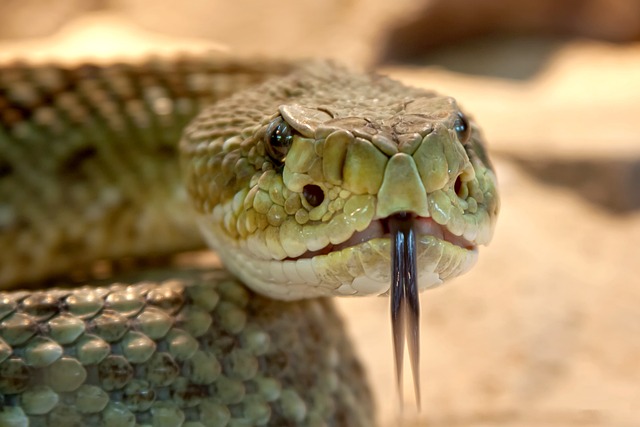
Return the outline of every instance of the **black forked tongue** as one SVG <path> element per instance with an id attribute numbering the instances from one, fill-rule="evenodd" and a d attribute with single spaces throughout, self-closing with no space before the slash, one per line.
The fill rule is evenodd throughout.
<path id="1" fill-rule="evenodd" d="M 419 361 L 420 357 L 419 340 L 419 319 L 420 313 L 417 276 L 417 267 L 416 242 L 414 226 L 414 217 L 409 212 L 402 212 L 389 217 L 389 224 L 390 234 L 393 241 L 391 250 L 392 268 L 392 282 L 390 294 L 391 306 L 391 315 L 396 372 L 398 390 L 402 403 L 402 385 L 405 341 L 407 345 L 412 370 L 415 396 L 418 409 L 420 409 L 420 376 Z"/>

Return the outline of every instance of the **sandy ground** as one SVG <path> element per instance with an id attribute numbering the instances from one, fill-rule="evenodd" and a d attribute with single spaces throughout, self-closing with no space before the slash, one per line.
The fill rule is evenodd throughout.
<path id="1" fill-rule="evenodd" d="M 640 162 L 640 46 L 610 46 L 591 41 L 556 45 L 535 61 L 535 72 L 525 78 L 458 69 L 452 72 L 438 67 L 395 67 L 384 70 L 409 83 L 430 87 L 455 95 L 483 126 L 494 149 L 502 196 L 502 213 L 493 244 L 483 249 L 476 269 L 455 282 L 422 295 L 422 413 L 415 413 L 410 380 L 405 382 L 405 411 L 400 415 L 393 375 L 387 300 L 383 298 L 338 300 L 370 377 L 378 401 L 379 419 L 383 426 L 397 426 L 403 418 L 405 426 L 602 426 L 619 427 L 640 425 L 640 277 L 639 270 L 640 210 L 633 210 L 618 215 L 572 191 L 570 186 L 546 186 L 508 160 L 515 155 L 531 159 L 559 159 L 568 165 L 576 159 L 622 158 L 635 168 Z M 45 58 L 71 54 L 73 43 L 86 47 L 87 33 L 75 38 L 76 31 L 97 31 L 98 38 L 115 41 L 115 51 L 122 53 L 122 43 L 145 52 L 174 42 L 163 38 L 160 44 L 148 43 L 148 35 L 121 21 L 102 17 L 103 28 L 94 21 L 65 29 L 49 40 L 0 42 L 0 59 L 27 53 Z M 472 63 L 506 69 L 525 58 L 518 44 L 503 49 L 478 51 Z M 619 197 L 639 192 L 640 182 L 631 178 L 619 182 Z M 174 47 L 205 48 L 219 45 L 198 39 L 180 39 Z M 432 63 L 459 62 L 460 50 L 433 56 Z M 599 185 L 598 176 L 584 177 Z M 136 37 L 138 44 L 127 42 Z"/>

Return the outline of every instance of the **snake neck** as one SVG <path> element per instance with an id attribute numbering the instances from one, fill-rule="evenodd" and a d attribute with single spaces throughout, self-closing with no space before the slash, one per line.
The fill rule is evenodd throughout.
<path id="1" fill-rule="evenodd" d="M 0 288 L 6 288 L 87 267 L 97 260 L 160 255 L 201 247 L 203 243 L 192 216 L 192 210 L 182 183 L 177 151 L 177 144 L 185 126 L 206 106 L 271 77 L 289 72 L 294 64 L 275 61 L 236 60 L 212 56 L 199 58 L 183 57 L 167 59 L 157 58 L 137 63 L 103 65 L 86 63 L 75 66 L 12 64 L 0 67 L 0 247 L 5 248 L 0 256 Z"/>

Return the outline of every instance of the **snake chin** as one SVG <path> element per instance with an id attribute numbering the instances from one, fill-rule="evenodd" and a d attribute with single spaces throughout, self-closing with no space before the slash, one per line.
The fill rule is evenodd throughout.
<path id="1" fill-rule="evenodd" d="M 359 245 L 370 240 L 381 238 L 387 239 L 391 239 L 388 218 L 374 219 L 366 229 L 353 233 L 351 237 L 342 243 L 336 244 L 330 244 L 319 250 L 312 251 L 308 251 L 296 258 L 285 258 L 289 260 L 306 259 L 328 254 Z M 444 226 L 438 223 L 431 218 L 419 216 L 415 218 L 416 233 L 417 237 L 432 236 L 461 248 L 471 251 L 475 250 L 477 245 L 461 236 L 455 235 Z"/>

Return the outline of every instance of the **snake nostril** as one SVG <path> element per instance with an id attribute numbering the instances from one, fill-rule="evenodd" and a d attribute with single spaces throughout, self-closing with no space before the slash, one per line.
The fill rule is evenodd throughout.
<path id="1" fill-rule="evenodd" d="M 462 184 L 460 177 L 457 177 L 455 182 L 454 185 L 454 191 L 459 194 Z"/>
<path id="2" fill-rule="evenodd" d="M 466 198 L 466 186 L 464 186 L 462 180 L 460 176 L 458 176 L 454 184 L 454 190 L 458 197 L 462 198 L 462 199 Z"/>
<path id="3" fill-rule="evenodd" d="M 324 193 L 321 187 L 312 184 L 308 184 L 303 187 L 303 195 L 308 203 L 313 207 L 319 206 L 324 200 Z"/>
<path id="4" fill-rule="evenodd" d="M 456 178 L 456 183 L 455 181 L 453 185 L 453 189 L 456 193 L 456 194 L 460 199 L 465 200 L 469 197 L 469 188 L 466 182 L 462 180 L 461 175 Z"/>

